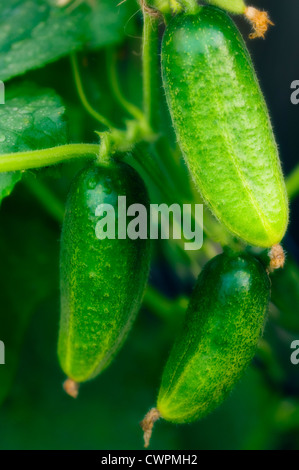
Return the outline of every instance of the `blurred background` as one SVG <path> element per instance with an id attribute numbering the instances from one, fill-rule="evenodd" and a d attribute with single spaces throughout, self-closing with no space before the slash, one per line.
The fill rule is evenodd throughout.
<path id="1" fill-rule="evenodd" d="M 164 364 L 183 315 L 187 297 L 192 290 L 197 270 L 182 259 L 170 242 L 158 242 L 154 248 L 150 284 L 166 297 L 160 298 L 156 290 L 149 295 L 126 344 L 110 367 L 95 380 L 82 386 L 79 398 L 74 401 L 61 390 L 64 377 L 57 360 L 56 348 L 59 319 L 59 243 L 63 206 L 71 180 L 83 163 L 78 162 L 32 172 L 56 198 L 57 206 L 45 207 L 30 181 L 30 176 L 17 185 L 12 195 L 2 202 L 0 213 L 0 338 L 6 345 L 6 366 L 0 366 L 0 449 L 141 449 L 143 445 L 142 434 L 138 424 L 150 407 L 154 405 Z M 299 338 L 299 235 L 298 227 L 299 198 L 291 203 L 291 223 L 283 245 L 288 253 L 287 270 L 274 276 L 272 304 L 265 334 L 254 362 L 226 402 L 206 419 L 191 425 L 177 426 L 162 422 L 157 423 L 151 445 L 151 449 L 299 449 L 299 367 L 290 363 L 290 341 Z M 299 5 L 297 1 L 263 0 L 250 3 L 268 11 L 275 25 L 269 31 L 265 40 L 247 40 L 251 27 L 241 18 L 236 19 L 250 50 L 270 112 L 285 174 L 289 174 L 298 163 L 298 140 L 299 106 L 291 104 L 291 81 L 299 80 L 298 39 Z M 74 83 L 69 58 L 62 59 L 26 74 L 25 79 L 42 86 L 52 88 L 62 97 L 66 107 L 70 142 L 97 142 L 94 130 L 99 127 L 81 106 Z M 125 40 L 113 47 L 118 60 L 118 70 L 123 91 L 130 100 L 139 106 L 142 98 L 140 65 L 142 17 L 134 5 L 125 25 Z M 96 108 L 119 125 L 123 124 L 123 114 L 109 94 L 109 77 L 106 72 L 107 51 L 100 50 L 87 53 L 81 52 L 78 58 L 89 99 Z M 169 121 L 166 125 L 169 139 L 174 139 Z M 17 84 L 23 77 L 12 79 L 11 84 Z"/>

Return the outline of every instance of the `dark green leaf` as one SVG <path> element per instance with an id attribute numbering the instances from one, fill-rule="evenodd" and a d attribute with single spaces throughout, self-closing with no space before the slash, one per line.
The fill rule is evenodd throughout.
<path id="1" fill-rule="evenodd" d="M 22 176 L 21 172 L 11 172 L 7 173 L 4 173 L 0 174 L 0 204 L 2 200 L 2 199 L 9 195 L 12 191 L 16 183 L 20 180 Z"/>
<path id="2" fill-rule="evenodd" d="M 121 41 L 128 30 L 127 23 L 133 11 L 137 9 L 135 0 L 129 0 L 118 6 L 119 0 L 97 0 L 81 1 L 75 5 L 75 0 L 67 7 L 57 7 L 57 0 L 11 0 L 7 2 L 1 2 L 0 7 L 0 79 L 4 81 L 55 60 L 83 47 L 96 48 Z"/>
<path id="3" fill-rule="evenodd" d="M 63 118 L 64 108 L 60 99 L 53 90 L 45 89 L 40 89 L 33 85 L 26 83 L 20 86 L 16 86 L 7 89 L 5 105 L 0 106 L 0 159 L 2 154 L 51 147 L 66 143 L 66 124 Z M 21 179 L 22 172 L 15 172 L 13 173 L 4 173 L 0 174 L 0 202 L 6 196 L 10 194 L 15 184 Z"/>

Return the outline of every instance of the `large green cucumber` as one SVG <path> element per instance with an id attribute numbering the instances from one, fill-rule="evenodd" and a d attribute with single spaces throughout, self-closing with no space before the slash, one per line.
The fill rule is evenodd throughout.
<path id="1" fill-rule="evenodd" d="M 61 242 L 61 317 L 58 350 L 59 359 L 63 370 L 69 378 L 76 382 L 83 382 L 96 376 L 108 365 L 123 343 L 140 307 L 148 276 L 150 254 L 149 239 L 139 239 L 133 240 L 129 238 L 119 239 L 117 231 L 114 239 L 98 239 L 96 233 L 96 228 L 99 218 L 95 215 L 98 207 L 102 204 L 110 204 L 115 210 L 118 220 L 118 196 L 126 196 L 127 207 L 138 202 L 148 208 L 149 202 L 147 192 L 143 182 L 135 170 L 125 164 L 119 164 L 111 167 L 90 166 L 79 173 L 72 184 L 67 202 Z"/>
<path id="2" fill-rule="evenodd" d="M 266 105 L 257 80 L 245 43 L 233 22 L 226 13 L 214 7 L 201 7 L 198 15 L 179 15 L 173 18 L 167 27 L 164 35 L 162 49 L 162 73 L 167 100 L 178 140 L 191 173 L 196 185 L 215 216 L 234 234 L 250 244 L 263 247 L 269 247 L 280 242 L 286 231 L 288 220 L 288 202 L 276 144 Z"/>
<path id="3" fill-rule="evenodd" d="M 241 376 L 253 357 L 263 329 L 270 292 L 270 282 L 262 264 L 250 255 L 229 255 L 223 254 L 215 257 L 208 263 L 200 275 L 191 298 L 183 328 L 171 352 L 164 371 L 157 402 L 157 409 L 160 416 L 166 420 L 177 423 L 191 422 L 204 416 L 220 405 Z"/>

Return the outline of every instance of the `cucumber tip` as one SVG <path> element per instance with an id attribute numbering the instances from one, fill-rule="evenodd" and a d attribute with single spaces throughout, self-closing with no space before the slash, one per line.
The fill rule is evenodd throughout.
<path id="1" fill-rule="evenodd" d="M 146 449 L 149 445 L 153 429 L 153 427 L 155 423 L 160 417 L 160 413 L 157 408 L 152 408 L 146 415 L 142 422 L 140 424 L 141 427 L 144 432 L 144 446 Z"/>
<path id="2" fill-rule="evenodd" d="M 69 378 L 67 378 L 63 384 L 63 388 L 66 393 L 73 398 L 77 398 L 79 393 L 79 384 L 73 380 Z"/>
<path id="3" fill-rule="evenodd" d="M 284 267 L 285 261 L 285 254 L 283 249 L 281 245 L 280 244 L 276 244 L 274 245 L 273 245 L 269 252 L 270 263 L 269 266 L 269 272 L 272 272 L 277 269 L 282 268 Z"/>
<path id="4" fill-rule="evenodd" d="M 253 7 L 247 7 L 244 14 L 251 24 L 253 28 L 253 32 L 249 36 L 250 39 L 259 38 L 265 38 L 265 34 L 267 31 L 269 26 L 274 26 L 274 23 L 271 21 L 267 12 L 259 10 Z"/>

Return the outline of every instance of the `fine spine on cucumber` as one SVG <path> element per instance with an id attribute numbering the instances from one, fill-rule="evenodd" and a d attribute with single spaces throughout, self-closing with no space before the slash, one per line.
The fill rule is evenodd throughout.
<path id="1" fill-rule="evenodd" d="M 269 247 L 280 242 L 284 235 L 288 224 L 288 201 L 277 149 L 266 105 L 255 74 L 245 43 L 233 22 L 226 13 L 214 7 L 206 6 L 201 8 L 199 15 L 175 16 L 166 29 L 163 40 L 162 51 L 162 72 L 167 101 L 178 140 L 191 174 L 197 187 L 215 216 L 235 235 L 249 244 L 264 247 Z"/>
<path id="2" fill-rule="evenodd" d="M 242 375 L 254 356 L 258 342 L 263 331 L 270 293 L 270 282 L 264 267 L 259 261 L 247 254 L 237 255 L 222 254 L 215 257 L 207 264 L 199 277 L 191 298 L 182 330 L 173 347 L 164 370 L 156 407 L 150 411 L 142 425 L 145 432 L 145 444 L 148 445 L 153 423 L 160 417 L 170 422 L 179 423 L 191 422 L 201 418 L 209 413 L 222 403 Z"/>
<path id="3" fill-rule="evenodd" d="M 58 348 L 58 354 L 61 366 L 70 380 L 66 382 L 65 388 L 74 397 L 77 393 L 77 388 L 72 382 L 82 382 L 92 379 L 107 367 L 125 340 L 140 307 L 148 276 L 150 257 L 150 239 L 133 239 L 128 238 L 118 239 L 117 225 L 114 239 L 98 239 L 96 233 L 96 228 L 100 218 L 95 211 L 102 204 L 109 204 L 115 209 L 117 223 L 118 221 L 118 196 L 126 196 L 127 207 L 132 204 L 141 203 L 148 209 L 149 203 L 147 192 L 143 182 L 135 170 L 125 164 L 118 164 L 111 167 L 90 166 L 79 173 L 72 185 L 68 199 L 62 233 L 60 266 L 61 274 L 61 317 Z"/>

